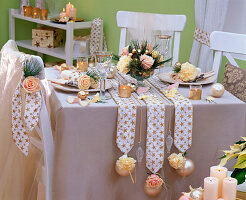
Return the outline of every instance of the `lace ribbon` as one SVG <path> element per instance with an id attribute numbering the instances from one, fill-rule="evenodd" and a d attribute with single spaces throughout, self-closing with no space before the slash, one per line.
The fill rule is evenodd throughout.
<path id="1" fill-rule="evenodd" d="M 210 33 L 207 32 L 198 28 L 199 27 L 195 27 L 194 36 L 193 36 L 195 40 L 196 40 L 201 43 L 205 45 L 210 46 Z"/>

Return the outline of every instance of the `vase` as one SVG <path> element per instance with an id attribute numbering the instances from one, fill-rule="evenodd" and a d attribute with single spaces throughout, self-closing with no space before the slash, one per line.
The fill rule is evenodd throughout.
<path id="1" fill-rule="evenodd" d="M 20 0 L 20 3 L 19 14 L 22 14 L 23 16 L 24 12 L 24 8 L 22 7 L 27 6 L 31 5 L 30 4 L 29 0 Z"/>
<path id="2" fill-rule="evenodd" d="M 140 74 L 130 74 L 131 76 L 132 77 L 136 79 L 137 81 L 136 87 L 147 87 L 144 83 L 144 81 L 151 77 L 154 73 L 154 70 L 152 70 L 146 73 Z"/>

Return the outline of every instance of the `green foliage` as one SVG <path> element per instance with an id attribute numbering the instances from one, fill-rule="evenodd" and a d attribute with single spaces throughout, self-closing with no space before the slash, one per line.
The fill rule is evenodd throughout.
<path id="1" fill-rule="evenodd" d="M 120 57 L 118 55 L 114 54 L 113 53 L 112 60 L 119 61 Z"/>
<path id="2" fill-rule="evenodd" d="M 29 77 L 30 76 L 38 76 L 42 70 L 43 66 L 35 59 L 32 59 L 32 57 L 29 59 L 26 58 L 24 61 L 23 65 L 23 69 L 25 78 Z"/>
<path id="3" fill-rule="evenodd" d="M 231 177 L 232 177 L 238 180 L 238 185 L 239 185 L 245 182 L 246 169 L 245 168 L 243 169 L 235 169 L 231 175 Z"/>
<path id="4" fill-rule="evenodd" d="M 87 75 L 92 78 L 95 82 L 98 82 L 99 78 L 98 74 L 96 73 L 98 72 L 92 71 L 87 71 L 86 74 Z"/>

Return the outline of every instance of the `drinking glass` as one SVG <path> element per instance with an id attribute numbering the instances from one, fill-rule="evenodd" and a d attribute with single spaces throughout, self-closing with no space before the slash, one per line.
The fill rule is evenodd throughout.
<path id="1" fill-rule="evenodd" d="M 110 99 L 110 96 L 106 96 L 105 93 L 105 88 L 106 80 L 107 76 L 110 71 L 111 65 L 112 56 L 112 52 L 95 52 L 95 65 L 96 69 L 98 72 L 100 79 L 100 95 L 102 100 L 105 100 Z"/>

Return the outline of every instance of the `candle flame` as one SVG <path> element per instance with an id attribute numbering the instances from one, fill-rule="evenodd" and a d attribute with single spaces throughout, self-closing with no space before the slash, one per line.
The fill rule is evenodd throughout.
<path id="1" fill-rule="evenodd" d="M 63 12 L 65 12 L 65 8 L 63 8 Z"/>

